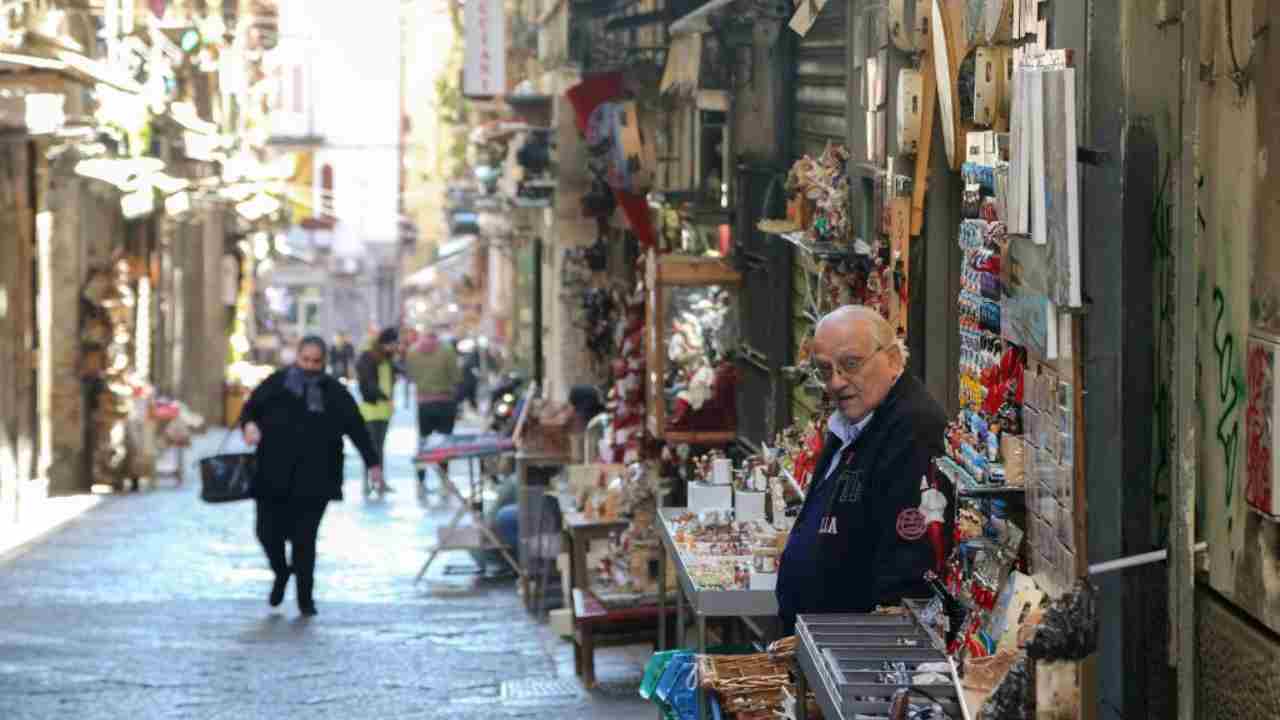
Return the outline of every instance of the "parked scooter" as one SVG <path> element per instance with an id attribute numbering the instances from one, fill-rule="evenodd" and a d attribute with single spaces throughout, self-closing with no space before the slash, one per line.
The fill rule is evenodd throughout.
<path id="1" fill-rule="evenodd" d="M 511 372 L 503 376 L 491 392 L 489 400 L 490 416 L 490 431 L 507 435 L 512 434 L 519 414 L 519 407 L 521 400 L 521 394 L 525 380 L 519 373 Z"/>

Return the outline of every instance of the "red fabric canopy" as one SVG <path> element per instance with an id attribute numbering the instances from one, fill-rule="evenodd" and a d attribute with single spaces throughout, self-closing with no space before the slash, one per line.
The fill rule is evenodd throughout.
<path id="1" fill-rule="evenodd" d="M 574 107 L 576 124 L 580 132 L 585 135 L 590 115 L 600 104 L 623 97 L 626 91 L 623 74 L 615 72 L 589 76 L 566 92 L 566 97 Z M 645 196 L 611 189 L 629 225 L 643 248 L 652 247 L 656 241 L 656 234 L 647 200 Z"/>

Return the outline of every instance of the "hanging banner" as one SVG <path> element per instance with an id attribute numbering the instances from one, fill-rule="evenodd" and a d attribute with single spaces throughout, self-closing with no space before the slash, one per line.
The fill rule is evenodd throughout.
<path id="1" fill-rule="evenodd" d="M 464 7 L 465 45 L 463 94 L 468 97 L 489 97 L 504 94 L 506 87 L 505 63 L 506 59 L 504 6 L 501 0 L 468 0 Z"/>

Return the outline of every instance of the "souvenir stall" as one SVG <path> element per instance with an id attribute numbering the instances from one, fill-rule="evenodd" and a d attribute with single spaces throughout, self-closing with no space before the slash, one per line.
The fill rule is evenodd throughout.
<path id="1" fill-rule="evenodd" d="M 645 195 L 652 185 L 652 115 L 620 74 L 600 74 L 570 88 L 565 95 L 574 108 L 577 130 L 585 139 L 585 162 L 592 178 L 580 200 L 582 218 L 597 221 L 597 242 L 564 250 L 561 299 L 574 305 L 574 325 L 584 328 L 590 368 L 606 379 L 602 392 L 605 408 L 584 437 L 581 456 L 561 474 L 558 492 L 548 492 L 557 499 L 565 544 L 561 559 L 566 611 L 551 611 L 552 624 L 574 640 L 578 674 L 587 686 L 595 685 L 594 650 L 601 646 L 652 639 L 668 611 L 658 608 L 658 505 L 670 489 L 653 462 L 657 449 L 646 435 L 646 384 L 651 355 L 646 350 L 646 321 L 652 297 L 645 262 L 646 252 L 655 246 L 654 222 Z"/>
<path id="2" fill-rule="evenodd" d="M 962 217 L 956 233 L 961 253 L 959 309 L 960 347 L 958 414 L 946 435 L 947 456 L 936 459 L 931 488 L 950 484 L 956 491 L 954 548 L 941 571 L 930 578 L 937 597 L 910 609 L 955 671 L 956 690 L 939 675 L 936 689 L 921 680 L 925 658 L 881 658 L 883 673 L 905 661 L 907 673 L 876 694 L 863 687 L 854 693 L 858 702 L 881 702 L 883 715 L 904 687 L 931 693 L 901 700 L 919 717 L 1079 717 L 1087 670 L 1084 660 L 1096 646 L 1092 587 L 1080 579 L 1089 572 L 1085 557 L 1080 339 L 1080 276 L 1074 90 L 1071 52 L 1047 50 L 1034 11 L 1014 13 L 1014 3 L 988 2 L 976 16 L 959 5 L 923 4 L 916 19 L 928 25 L 931 41 L 913 54 L 923 85 L 924 116 L 931 119 L 936 96 L 947 164 L 959 171 L 963 182 Z M 804 668 L 805 679 L 829 700 L 840 698 L 844 666 L 814 661 Z M 915 77 L 898 83 L 898 103 L 917 100 Z M 846 717 L 872 708 L 822 703 L 826 713 Z M 794 462 L 802 485 L 809 447 L 801 441 Z M 892 201 L 884 209 L 887 217 L 910 219 Z M 854 616 L 841 625 L 851 633 L 863 619 Z M 891 8 L 891 15 L 907 14 L 901 4 Z M 892 27 L 920 27 L 909 19 Z M 918 153 L 928 154 L 928 142 L 920 143 Z"/>
<path id="3" fill-rule="evenodd" d="M 955 521 L 954 550 L 932 578 L 935 600 L 888 614 L 910 612 L 911 633 L 936 639 L 920 649 L 932 658 L 895 658 L 884 650 L 855 670 L 824 661 L 823 633 L 859 634 L 864 617 L 809 619 L 808 665 L 800 663 L 805 681 L 829 717 L 887 716 L 895 696 L 912 717 L 987 717 L 1078 716 L 1096 634 L 1085 557 L 1080 339 L 1080 291 L 1074 85 L 1071 52 L 1049 50 L 1032 4 L 1005 2 L 958 4 L 907 2 L 858 13 L 853 42 L 868 141 L 855 153 L 829 140 L 820 156 L 801 157 L 787 177 L 787 216 L 760 221 L 758 228 L 796 247 L 796 303 L 795 422 L 746 467 L 728 474 L 765 477 L 771 520 L 802 498 L 817 460 L 830 410 L 806 370 L 813 323 L 826 312 L 848 302 L 875 307 L 907 338 L 910 239 L 921 232 L 929 158 L 941 154 L 963 181 L 962 215 L 955 231 L 962 261 L 958 307 L 961 346 L 958 411 L 926 489 L 934 515 Z M 707 489 L 692 483 L 690 509 L 664 523 L 683 583 L 691 572 L 690 593 L 752 586 L 756 554 L 742 551 L 741 519 L 723 510 L 738 505 L 732 479 L 718 486 L 711 469 Z M 699 533 L 708 539 L 700 544 L 742 553 L 712 562 L 688 553 Z M 880 693 L 837 673 L 879 672 Z M 792 718 L 816 702 L 799 703 L 793 686 L 780 712 Z M 942 126 L 943 147 L 931 147 L 935 103 Z M 904 687 L 937 685 L 933 696 L 897 692 Z M 692 511 L 695 495 L 722 509 Z M 954 486 L 958 502 L 948 503 L 940 488 Z M 837 708 L 841 691 L 856 704 Z M 914 154 L 915 176 L 898 175 L 908 167 Z M 896 104 L 894 122 L 884 119 Z"/>
<path id="4" fill-rule="evenodd" d="M 1075 90 L 1072 52 L 1046 49 L 1044 28 L 1034 16 L 1003 5 L 1009 36 L 1028 40 L 1015 48 L 997 45 L 965 47 L 966 20 L 957 13 L 934 11 L 936 72 L 950 163 L 960 165 L 964 187 L 958 241 L 962 254 L 960 306 L 960 412 L 948 431 L 946 457 L 935 460 L 937 469 L 957 490 L 957 545 L 940 581 L 936 606 L 944 608 L 949 653 L 978 672 L 965 682 L 981 712 L 1029 717 L 1033 706 L 1039 716 L 1076 717 L 1082 712 L 1082 689 L 1088 684 L 1086 658 L 1096 642 L 1087 562 L 1084 494 L 1080 252 Z M 1037 648 L 1061 633 L 1081 636 L 1072 647 L 1045 650 Z M 1044 607 L 1050 600 L 1079 614 L 1050 619 Z M 947 103 L 962 87 L 972 94 L 972 102 Z M 1019 709 L 1004 689 L 1008 686 L 1027 702 Z M 1037 697 L 1025 696 L 1032 673 Z"/>
<path id="5" fill-rule="evenodd" d="M 156 417 L 149 412 L 151 389 L 137 363 L 143 354 L 137 343 L 148 337 L 145 283 L 143 297 L 139 298 L 138 281 L 145 270 L 141 260 L 117 251 L 111 264 L 91 269 L 81 291 L 83 312 L 81 324 L 80 378 L 89 386 L 92 412 L 90 426 L 91 470 L 95 483 L 108 485 L 117 490 L 139 489 L 140 478 L 152 476 L 154 471 Z"/>
<path id="6" fill-rule="evenodd" d="M 778 610 L 774 590 L 781 553 L 818 458 L 832 409 L 823 397 L 822 387 L 807 370 L 812 329 L 820 317 L 843 304 L 862 304 L 879 310 L 904 338 L 907 330 L 908 285 L 905 240 L 895 241 L 884 222 L 860 223 L 854 212 L 854 164 L 847 146 L 829 141 L 817 156 L 803 155 L 792 167 L 785 178 L 786 216 L 761 220 L 756 229 L 794 248 L 793 319 L 796 364 L 784 370 L 783 378 L 793 386 L 793 425 L 736 464 L 719 452 L 701 458 L 665 457 L 689 476 L 688 507 L 661 510 L 663 537 L 677 571 L 677 646 L 689 646 L 699 654 L 692 670 L 704 691 L 691 701 L 695 712 L 706 713 L 710 704 L 737 718 L 797 716 L 801 692 L 816 714 L 816 696 L 796 687 L 793 674 L 777 671 L 793 662 L 796 644 L 791 638 L 789 651 L 733 656 L 707 653 L 707 619 L 737 618 L 758 637 L 768 639 Z M 686 604 L 695 620 L 696 640 L 687 645 L 681 632 Z M 657 654 L 653 664 L 669 663 L 664 673 L 678 672 L 669 655 Z M 660 705 L 671 705 L 658 693 Z"/>

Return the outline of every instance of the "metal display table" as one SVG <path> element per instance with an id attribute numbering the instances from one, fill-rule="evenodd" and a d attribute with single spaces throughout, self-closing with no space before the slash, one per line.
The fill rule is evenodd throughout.
<path id="1" fill-rule="evenodd" d="M 914 675 L 918 666 L 924 663 L 938 663 L 947 670 L 948 683 L 910 685 L 922 690 L 937 701 L 951 719 L 968 720 L 968 712 L 953 664 L 943 652 L 935 649 L 932 639 L 910 615 L 831 614 L 798 616 L 796 626 L 798 642 L 796 657 L 802 670 L 796 694 L 803 700 L 811 688 L 827 720 L 849 720 L 860 715 L 888 717 L 890 709 L 890 695 L 905 685 L 886 677 L 885 663 L 904 663 L 908 675 Z M 797 702 L 797 720 L 806 720 L 806 703 Z"/>
<path id="2" fill-rule="evenodd" d="M 422 469 L 433 464 L 438 466 L 443 492 L 459 501 L 459 507 L 446 527 L 439 529 L 438 541 L 414 579 L 419 582 L 440 552 L 448 550 L 497 550 L 518 575 L 523 579 L 521 568 L 507 548 L 486 525 L 479 499 L 482 495 L 480 485 L 482 478 L 476 467 L 480 459 L 513 451 L 515 446 L 508 437 L 496 434 L 458 434 L 445 437 L 444 442 L 428 445 L 424 440 L 414 461 L 415 468 Z M 449 460 L 467 460 L 470 497 L 464 497 L 450 477 L 447 466 Z M 469 516 L 472 521 L 471 527 L 460 527 L 461 520 Z"/>
<path id="3" fill-rule="evenodd" d="M 755 617 L 775 617 L 779 611 L 774 590 L 711 590 L 698 588 L 690 578 L 685 561 L 675 544 L 671 523 L 674 517 L 686 513 L 688 509 L 667 507 L 658 509 L 660 533 L 665 552 L 659 553 L 658 581 L 659 615 L 665 618 L 667 567 L 668 557 L 673 558 L 677 569 L 676 616 L 677 646 L 684 646 L 685 603 L 696 619 L 697 653 L 706 654 L 706 623 L 708 618 L 734 617 L 739 618 L 758 635 L 763 635 L 761 628 L 751 620 Z M 658 650 L 666 650 L 666 622 L 659 622 Z M 708 717 L 704 692 L 699 691 L 699 718 Z"/>

